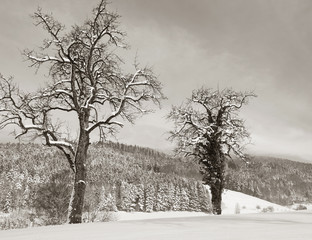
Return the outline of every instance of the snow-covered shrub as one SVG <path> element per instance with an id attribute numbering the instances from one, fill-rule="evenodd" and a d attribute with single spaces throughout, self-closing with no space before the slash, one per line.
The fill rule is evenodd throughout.
<path id="1" fill-rule="evenodd" d="M 21 211 L 14 211 L 2 216 L 0 214 L 0 230 L 14 229 L 19 228 L 23 228 L 30 227 L 38 225 L 39 224 L 36 224 L 35 214 L 31 212 L 23 210 L 24 211 L 19 210 Z"/>
<path id="2" fill-rule="evenodd" d="M 273 206 L 269 206 L 262 209 L 263 214 L 264 213 L 270 212 L 274 212 L 274 207 Z"/>
<path id="3" fill-rule="evenodd" d="M 298 210 L 296 211 L 301 210 L 307 210 L 307 207 L 305 205 L 299 204 L 300 205 L 296 206 L 295 210 Z"/>
<path id="4" fill-rule="evenodd" d="M 84 223 L 93 222 L 106 222 L 117 221 L 118 219 L 118 215 L 116 212 L 108 211 L 98 211 L 96 212 L 84 212 L 82 218 Z"/>

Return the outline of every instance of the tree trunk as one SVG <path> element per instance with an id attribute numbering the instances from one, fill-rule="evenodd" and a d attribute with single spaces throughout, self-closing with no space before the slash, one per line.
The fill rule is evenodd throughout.
<path id="1" fill-rule="evenodd" d="M 213 214 L 220 215 L 222 212 L 222 206 L 221 208 L 222 200 L 222 194 L 224 187 L 224 182 L 225 162 L 225 158 L 221 151 L 220 150 L 220 146 L 217 144 L 212 144 L 211 147 L 208 152 L 210 153 L 205 164 L 206 166 L 203 179 L 205 183 L 206 184 L 210 186 L 211 197 L 212 209 Z"/>
<path id="2" fill-rule="evenodd" d="M 81 129 L 75 158 L 75 166 L 76 168 L 75 177 L 72 196 L 69 209 L 69 224 L 82 223 L 82 215 L 84 203 L 84 199 L 86 186 L 86 166 L 87 152 L 89 145 L 89 136 L 87 132 L 83 129 Z"/>
<path id="3" fill-rule="evenodd" d="M 222 193 L 223 189 L 222 184 L 213 184 L 212 186 L 211 184 L 211 189 L 210 189 L 212 197 L 211 198 L 212 206 L 212 210 L 213 214 L 217 215 L 221 215 L 222 211 L 222 205 L 221 207 L 222 201 Z"/>
<path id="4" fill-rule="evenodd" d="M 222 194 L 224 187 L 224 176 L 225 166 L 224 157 L 219 155 L 220 154 L 216 154 L 215 165 L 214 170 L 215 172 L 213 181 L 211 181 L 210 188 L 211 194 L 212 208 L 213 214 L 220 215 L 221 215 L 222 211 L 222 206 L 221 208 L 222 200 Z"/>

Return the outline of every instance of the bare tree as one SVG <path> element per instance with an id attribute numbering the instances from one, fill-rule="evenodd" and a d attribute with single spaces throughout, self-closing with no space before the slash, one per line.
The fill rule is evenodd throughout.
<path id="1" fill-rule="evenodd" d="M 175 129 L 170 134 L 170 138 L 177 142 L 177 146 L 176 151 L 192 158 L 199 162 L 204 183 L 210 186 L 212 198 L 213 214 L 221 214 L 221 209 L 222 193 L 224 186 L 225 159 L 234 154 L 244 159 L 245 155 L 243 154 L 244 140 L 248 139 L 249 135 L 244 125 L 244 121 L 238 117 L 238 113 L 242 106 L 247 103 L 250 97 L 256 97 L 253 93 L 236 92 L 230 89 L 226 89 L 222 91 L 214 91 L 210 89 L 203 88 L 193 91 L 192 97 L 183 105 L 179 107 L 173 107 L 168 116 L 175 123 Z"/>
<path id="2" fill-rule="evenodd" d="M 16 86 L 11 78 L 0 77 L 0 124 L 1 130 L 11 124 L 16 126 L 22 131 L 16 135 L 17 138 L 27 134 L 33 134 L 37 137 L 41 137 L 47 146 L 56 147 L 63 153 L 75 175 L 73 191 L 69 211 L 69 223 L 80 223 L 82 219 L 82 213 L 86 184 L 86 163 L 87 153 L 90 142 L 90 134 L 98 129 L 102 138 L 104 129 L 111 131 L 123 125 L 122 120 L 134 122 L 135 118 L 150 111 L 149 101 L 158 104 L 163 97 L 161 84 L 157 79 L 150 68 L 140 68 L 135 61 L 133 74 L 124 74 L 121 67 L 123 63 L 119 56 L 113 52 L 118 48 L 125 48 L 124 39 L 125 34 L 119 30 L 118 13 L 108 11 L 106 0 L 101 0 L 88 19 L 80 26 L 74 25 L 70 31 L 64 33 L 65 27 L 50 15 L 43 13 L 39 8 L 33 16 L 36 25 L 43 27 L 48 36 L 39 52 L 27 50 L 23 53 L 32 66 L 38 68 L 45 63 L 49 68 L 50 80 L 45 87 L 31 93 L 25 93 Z M 79 125 L 79 137 L 77 143 L 73 144 L 62 137 L 62 124 L 56 120 L 55 115 L 60 116 L 60 114 L 71 113 L 76 118 Z"/>

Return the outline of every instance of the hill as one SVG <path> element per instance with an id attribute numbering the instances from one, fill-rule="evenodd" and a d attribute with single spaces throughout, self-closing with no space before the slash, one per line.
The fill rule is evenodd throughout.
<path id="1" fill-rule="evenodd" d="M 247 163 L 237 160 L 233 160 L 228 162 L 226 181 L 226 188 L 229 189 L 242 192 L 254 196 L 282 205 L 291 205 L 295 203 L 303 203 L 312 202 L 312 164 L 287 160 L 288 159 L 283 159 L 259 156 L 254 156 Z"/>
<path id="2" fill-rule="evenodd" d="M 208 191 L 195 176 L 199 175 L 196 170 L 196 165 L 179 159 L 174 159 L 155 150 L 110 142 L 103 144 L 91 145 L 88 158 L 88 172 L 83 221 L 89 222 L 101 220 L 106 220 L 102 213 L 108 211 L 139 211 L 143 212 L 160 211 L 197 211 L 210 212 L 210 197 Z M 23 227 L 30 224 L 37 225 L 59 224 L 65 222 L 67 215 L 67 211 L 71 190 L 72 174 L 63 156 L 55 149 L 36 144 L 0 144 L 0 211 L 13 217 L 12 223 L 8 217 L 0 228 Z"/>
<path id="3" fill-rule="evenodd" d="M 84 221 L 89 222 L 100 220 L 106 220 L 102 213 L 108 211 L 144 212 L 171 211 L 198 211 L 211 212 L 209 192 L 202 185 L 197 164 L 181 158 L 174 158 L 168 155 L 152 149 L 110 142 L 100 144 L 91 144 L 88 159 L 88 175 L 85 206 L 84 211 Z M 72 174 L 63 156 L 55 149 L 36 144 L 0 144 L 0 212 L 13 216 L 13 220 L 8 220 L 1 228 L 29 226 L 29 224 L 38 225 L 57 224 L 62 223 L 66 220 L 68 204 L 71 190 Z M 288 205 L 293 203 L 312 202 L 311 175 L 312 165 L 286 160 L 261 157 L 253 157 L 247 165 L 243 161 L 233 160 L 229 161 L 226 171 L 226 189 L 242 192 L 277 204 Z M 243 213 L 243 205 L 238 202 Z"/>

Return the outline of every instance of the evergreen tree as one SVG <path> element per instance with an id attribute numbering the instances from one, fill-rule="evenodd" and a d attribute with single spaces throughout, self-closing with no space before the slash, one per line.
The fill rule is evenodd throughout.
<path id="1" fill-rule="evenodd" d="M 168 188 L 168 195 L 167 193 L 168 203 L 167 210 L 171 211 L 172 209 L 173 211 L 173 208 L 175 200 L 175 187 L 173 183 L 171 182 L 170 181 Z"/>
<path id="2" fill-rule="evenodd" d="M 189 185 L 189 210 L 192 211 L 196 211 L 196 212 L 200 211 L 200 205 L 199 200 L 197 187 L 196 182 L 190 182 Z"/>
<path id="3" fill-rule="evenodd" d="M 182 187 L 181 192 L 180 209 L 181 211 L 185 211 L 189 210 L 189 200 L 187 192 L 187 190 L 183 188 Z"/>
<path id="4" fill-rule="evenodd" d="M 144 208 L 146 212 L 152 212 L 153 210 L 154 203 L 155 199 L 155 191 L 156 193 L 154 185 L 150 184 L 149 184 L 147 185 L 146 185 L 144 190 L 145 194 L 145 201 Z"/>
<path id="5" fill-rule="evenodd" d="M 136 201 L 136 205 L 135 210 L 138 211 L 144 211 L 144 201 L 145 203 L 144 194 L 144 188 L 143 184 L 138 184 L 140 185 L 137 185 Z"/>
<path id="6" fill-rule="evenodd" d="M 180 211 L 181 209 L 181 190 L 179 185 L 176 185 L 175 190 L 175 194 L 174 201 L 172 209 L 175 211 Z"/>
<path id="7" fill-rule="evenodd" d="M 210 196 L 208 191 L 201 183 L 197 182 L 197 187 L 199 203 L 200 211 L 205 212 L 209 212 L 211 211 Z"/>

